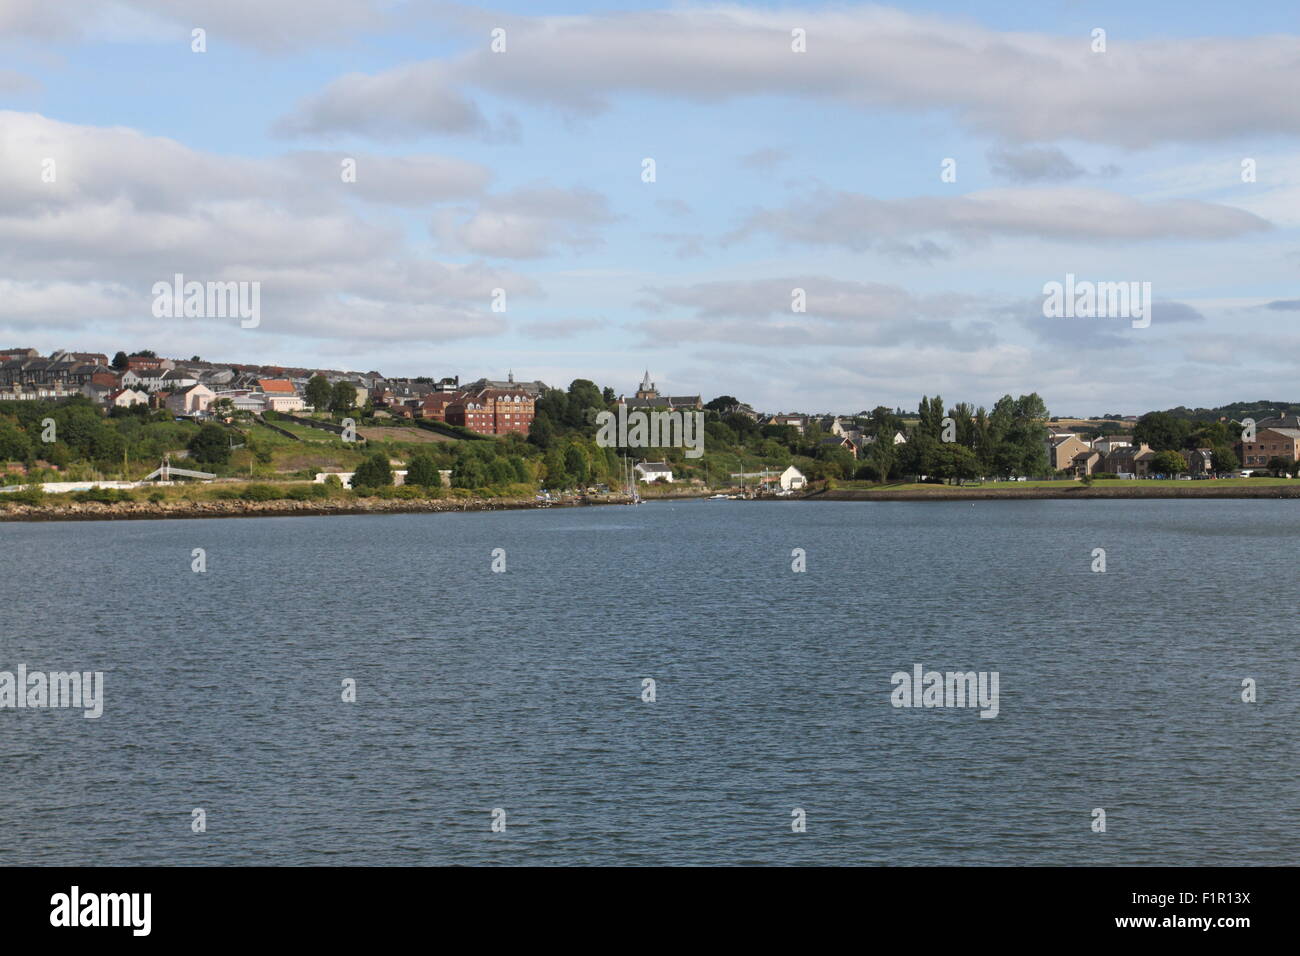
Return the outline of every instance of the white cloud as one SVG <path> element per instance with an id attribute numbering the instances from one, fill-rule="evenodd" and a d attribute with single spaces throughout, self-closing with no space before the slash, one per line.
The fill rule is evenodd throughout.
<path id="1" fill-rule="evenodd" d="M 818 245 L 836 245 L 855 250 L 864 250 L 883 240 L 898 244 L 935 234 L 964 243 L 984 242 L 997 236 L 1024 236 L 1063 241 L 1136 241 L 1179 238 L 1224 239 L 1267 230 L 1271 225 L 1255 214 L 1236 208 L 1195 200 L 1171 200 L 1148 202 L 1101 189 L 1049 187 L 991 189 L 958 196 L 923 196 L 898 199 L 882 199 L 824 188 L 778 209 L 761 210 L 751 215 L 731 239 L 743 238 L 762 231 L 788 240 Z"/>
<path id="2" fill-rule="evenodd" d="M 448 249 L 492 257 L 526 259 L 543 257 L 559 251 L 589 249 L 601 244 L 594 227 L 614 220 L 604 196 L 592 190 L 581 188 L 566 189 L 544 185 L 534 185 L 484 199 L 474 210 L 444 209 L 436 213 L 431 224 L 431 233 Z"/>
<path id="3" fill-rule="evenodd" d="M 61 312 L 63 327 L 97 328 L 151 317 L 152 285 L 181 273 L 188 279 L 260 282 L 265 334 L 295 333 L 307 339 L 363 337 L 367 341 L 436 341 L 501 334 L 507 327 L 504 317 L 490 309 L 493 288 L 526 298 L 541 292 L 533 279 L 479 263 L 442 263 L 418 256 L 399 222 L 363 215 L 340 180 L 333 155 L 303 154 L 256 160 L 208 154 L 128 129 L 79 126 L 24 113 L 1 112 L 0 119 L 0 282 L 9 294 L 3 314 L 10 330 L 42 328 Z M 419 155 L 406 158 L 360 157 L 358 183 L 363 197 L 380 201 L 425 201 L 480 189 L 487 172 L 470 164 Z M 54 182 L 42 181 L 45 158 L 55 159 Z M 368 174 L 381 181 L 364 187 Z M 179 320 L 202 335 L 193 321 Z"/>
<path id="4" fill-rule="evenodd" d="M 1300 135 L 1300 103 L 1292 93 L 1300 38 L 1289 36 L 1197 38 L 1112 42 L 1107 53 L 1091 53 L 1089 34 L 1055 35 L 1003 31 L 876 6 L 768 11 L 732 6 L 558 17 L 525 17 L 459 8 L 459 20 L 481 39 L 496 25 L 507 28 L 508 53 L 494 55 L 482 39 L 474 51 L 366 76 L 350 74 L 301 106 L 287 123 L 288 128 L 321 132 L 333 130 L 406 135 L 431 130 L 477 132 L 482 124 L 464 90 L 475 88 L 523 102 L 552 105 L 583 115 L 598 112 L 618 93 L 648 94 L 697 102 L 724 102 L 742 97 L 781 96 L 843 103 L 869 110 L 945 112 L 969 129 L 1013 141 L 1047 141 L 1068 138 L 1136 148 L 1168 141 L 1220 141 L 1251 134 Z M 807 30 L 807 53 L 791 53 L 791 28 Z"/>

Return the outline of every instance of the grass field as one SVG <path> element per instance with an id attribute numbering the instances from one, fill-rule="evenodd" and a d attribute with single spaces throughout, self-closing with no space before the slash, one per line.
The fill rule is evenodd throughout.
<path id="1" fill-rule="evenodd" d="M 1065 492 L 1086 487 L 1081 481 L 1042 481 L 989 481 L 976 485 L 943 485 L 926 483 L 849 481 L 835 481 L 834 488 L 849 490 L 912 491 L 940 490 L 958 492 L 965 490 L 992 489 L 1018 490 L 1035 489 L 1051 489 Z M 1190 481 L 1139 479 L 1109 479 L 1095 480 L 1090 487 L 1094 489 L 1117 488 L 1146 488 L 1170 486 L 1193 490 L 1229 487 L 1263 487 L 1298 484 L 1297 480 L 1281 478 L 1235 478 L 1229 479 Z"/>
<path id="2" fill-rule="evenodd" d="M 415 444 L 430 443 L 453 442 L 459 440 L 453 437 L 421 428 L 411 428 L 388 426 L 369 426 L 356 429 L 361 437 L 371 441 Z"/>
<path id="3" fill-rule="evenodd" d="M 341 437 L 325 430 L 314 428 L 283 420 L 277 420 L 274 424 L 288 432 L 297 436 L 305 441 L 309 441 L 335 445 L 343 445 Z M 271 431 L 269 428 L 264 431 Z"/>

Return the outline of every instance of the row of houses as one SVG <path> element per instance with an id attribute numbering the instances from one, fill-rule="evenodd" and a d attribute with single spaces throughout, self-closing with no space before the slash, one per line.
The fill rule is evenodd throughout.
<path id="1" fill-rule="evenodd" d="M 1048 440 L 1049 465 L 1056 472 L 1068 470 L 1080 477 L 1097 473 L 1134 475 L 1142 478 L 1153 473 L 1153 463 L 1157 453 L 1145 443 L 1134 444 L 1128 439 L 1106 436 L 1093 440 L 1084 439 L 1071 432 L 1050 433 Z M 1257 424 L 1253 440 L 1237 443 L 1234 449 L 1243 468 L 1264 468 L 1274 458 L 1300 460 L 1300 416 L 1291 415 L 1262 420 Z M 1187 464 L 1187 473 L 1193 475 L 1209 475 L 1215 472 L 1212 448 L 1198 448 L 1181 452 Z"/>
<path id="2" fill-rule="evenodd" d="M 128 356 L 125 369 L 114 368 L 105 354 L 57 352 L 46 359 L 33 349 L 0 350 L 0 399 L 57 399 L 82 394 L 107 407 L 127 407 L 147 403 L 182 416 L 205 417 L 215 401 L 228 400 L 235 410 L 256 413 L 267 411 L 292 412 L 307 408 L 306 389 L 313 377 L 322 376 L 332 385 L 345 381 L 354 387 L 358 407 L 370 403 L 379 417 L 435 420 L 487 435 L 528 434 L 536 415 L 536 402 L 549 387 L 543 381 L 517 381 L 512 371 L 504 381 L 484 378 L 462 385 L 458 376 L 439 379 L 384 378 L 377 372 L 357 373 L 315 369 L 205 362 L 197 358 L 185 361 L 150 355 Z M 617 399 L 632 409 L 700 410 L 704 407 L 700 396 L 661 396 L 647 371 L 634 397 Z M 748 406 L 738 406 L 737 411 L 752 413 Z"/>
<path id="3" fill-rule="evenodd" d="M 483 378 L 462 386 L 458 377 L 432 382 L 393 381 L 376 390 L 372 400 L 377 416 L 436 421 L 469 429 L 482 434 L 501 435 L 512 433 L 527 434 L 535 417 L 537 400 L 548 387 L 543 381 L 516 382 L 512 371 L 505 381 Z"/>

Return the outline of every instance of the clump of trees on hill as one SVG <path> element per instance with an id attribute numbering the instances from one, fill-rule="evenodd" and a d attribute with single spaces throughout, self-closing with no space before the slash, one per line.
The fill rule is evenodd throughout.
<path id="1" fill-rule="evenodd" d="M 31 470 L 41 461 L 62 469 L 77 466 L 108 472 L 121 470 L 125 458 L 135 463 L 156 460 L 169 450 L 184 447 L 197 430 L 193 424 L 174 422 L 169 412 L 138 406 L 128 409 L 115 409 L 107 415 L 87 398 L 79 396 L 57 401 L 15 401 L 0 403 L 0 461 L 22 462 Z"/>

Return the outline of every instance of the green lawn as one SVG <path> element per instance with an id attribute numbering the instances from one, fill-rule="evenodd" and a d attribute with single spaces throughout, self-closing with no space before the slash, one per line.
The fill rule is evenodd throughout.
<path id="1" fill-rule="evenodd" d="M 273 423 L 278 427 L 306 441 L 311 441 L 339 445 L 343 444 L 341 437 L 331 432 L 283 420 L 278 420 Z"/>

